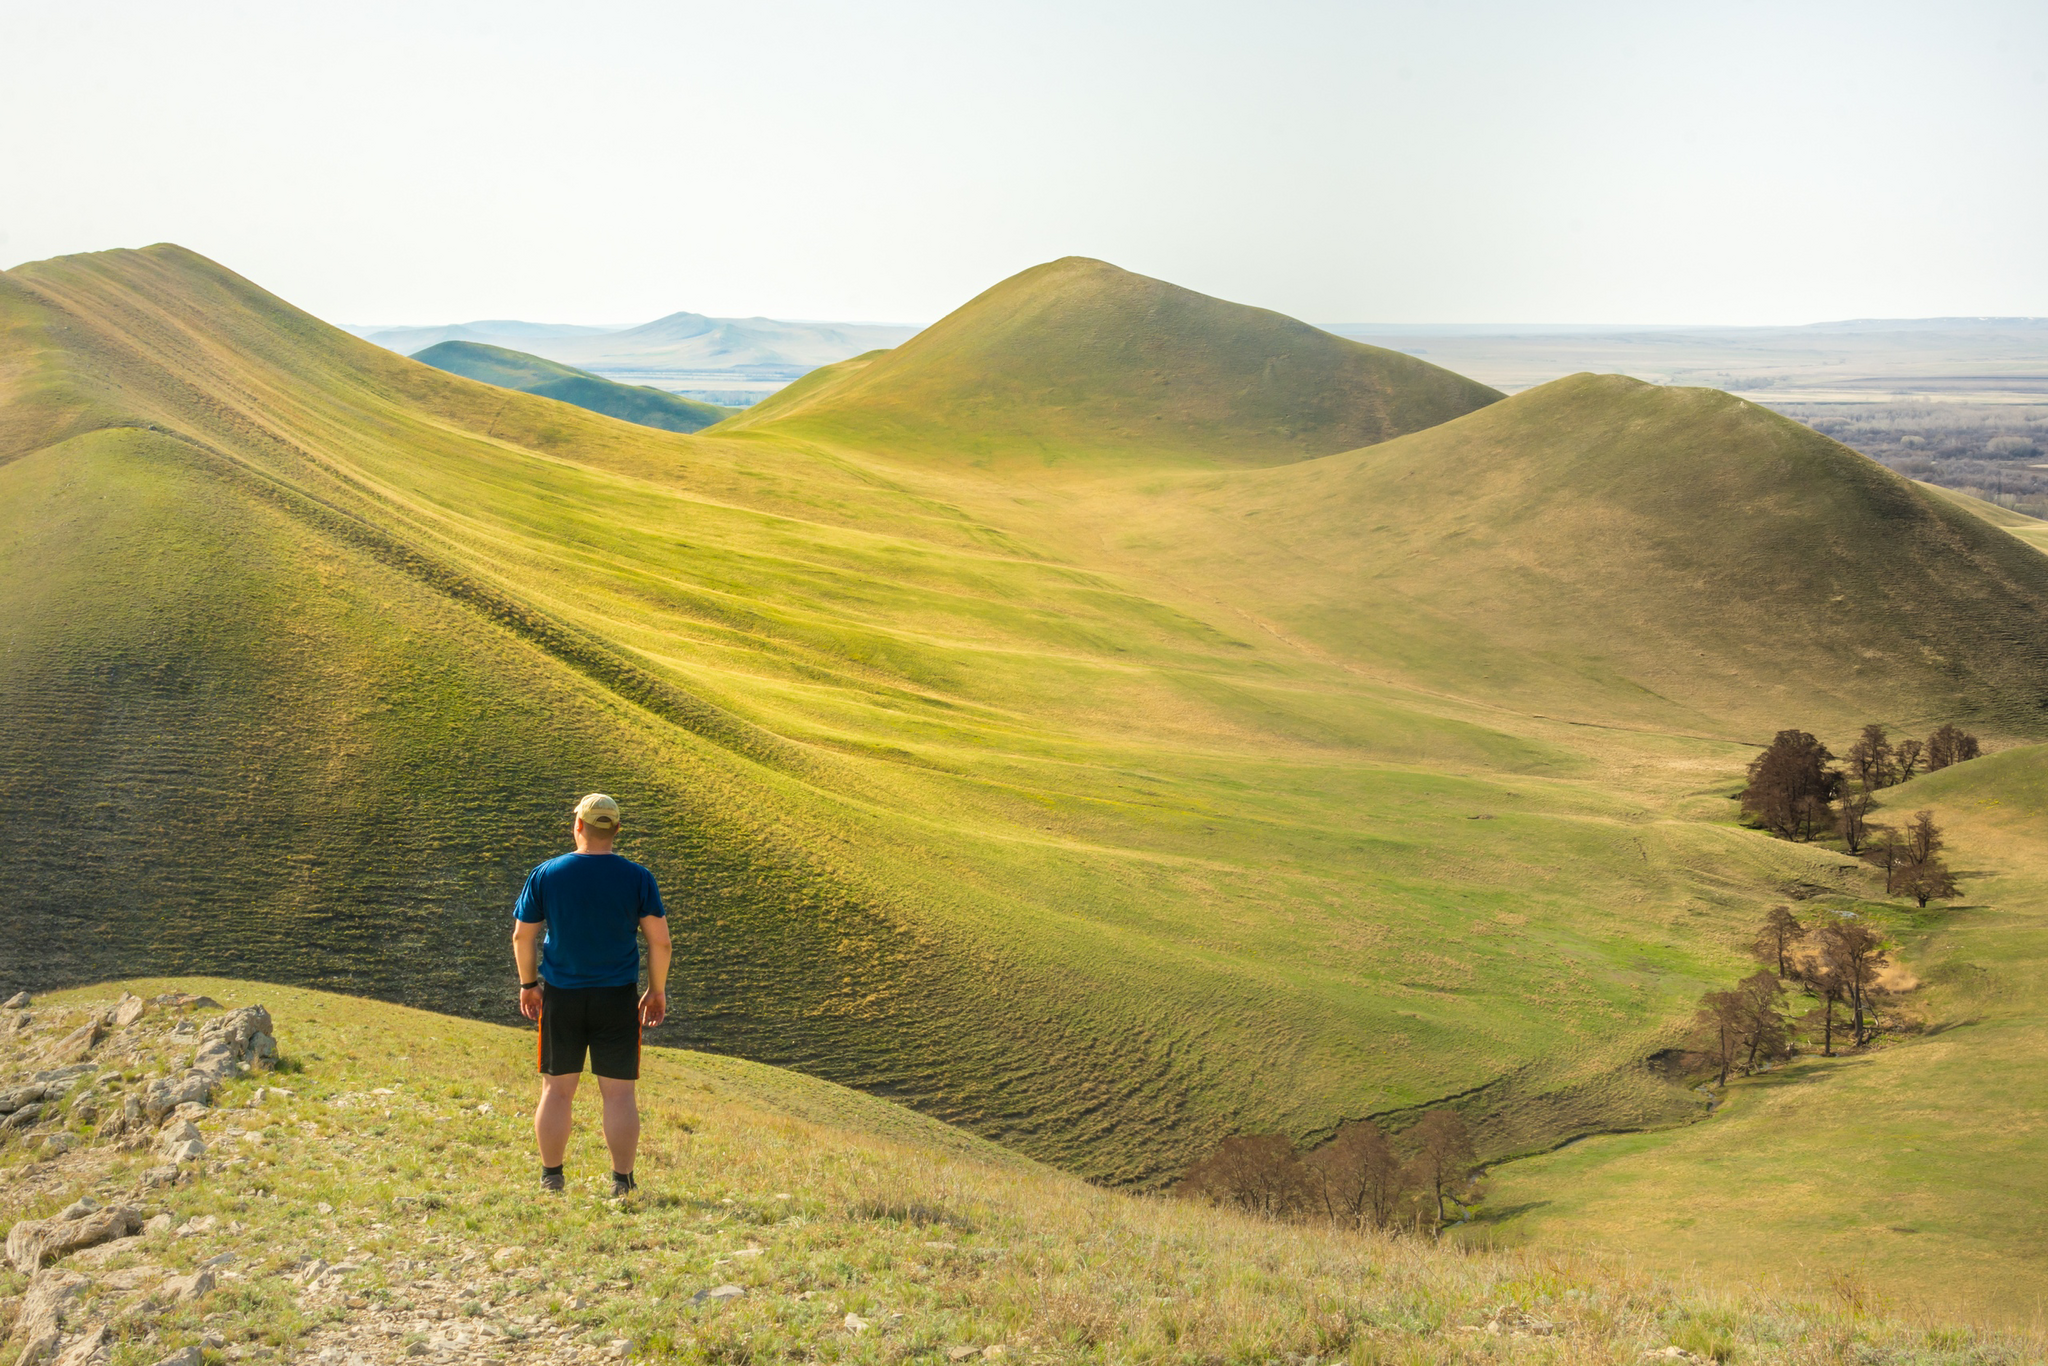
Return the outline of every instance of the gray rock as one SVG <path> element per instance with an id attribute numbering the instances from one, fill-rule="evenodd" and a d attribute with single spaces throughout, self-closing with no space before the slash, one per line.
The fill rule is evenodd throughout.
<path id="1" fill-rule="evenodd" d="M 46 1087 L 39 1083 L 31 1083 L 10 1088 L 0 1092 L 0 1114 L 11 1113 L 18 1110 L 24 1106 L 45 1099 Z"/>
<path id="2" fill-rule="evenodd" d="M 19 1107 L 3 1121 L 0 1121 L 0 1131 L 7 1131 L 25 1128 L 37 1122 L 43 1113 L 46 1106 L 39 1102 L 32 1102 Z"/>
<path id="3" fill-rule="evenodd" d="M 142 1106 L 145 1116 L 153 1123 L 183 1104 L 194 1103 L 204 1104 L 211 1099 L 214 1079 L 201 1075 L 176 1078 L 162 1078 L 149 1084 L 142 1097 Z"/>
<path id="4" fill-rule="evenodd" d="M 94 1070 L 96 1064 L 80 1062 L 36 1072 L 29 1080 L 42 1083 L 51 1088 L 52 1096 L 67 1093 L 81 1075 Z M 54 1089 L 61 1084 L 62 1090 Z"/>
<path id="5" fill-rule="evenodd" d="M 9 1031 L 18 1033 L 29 1029 L 33 1023 L 33 1016 L 25 1011 L 13 1016 L 9 1022 Z"/>
<path id="6" fill-rule="evenodd" d="M 43 1136 L 41 1140 L 42 1150 L 50 1156 L 70 1151 L 78 1145 L 78 1136 L 68 1133 L 59 1132 Z"/>
<path id="7" fill-rule="evenodd" d="M 126 1205 L 97 1210 L 78 1217 L 20 1221 L 11 1228 L 6 1238 L 5 1253 L 7 1260 L 21 1272 L 34 1272 L 47 1260 L 133 1234 L 141 1225 L 143 1219 L 139 1210 Z"/>
<path id="8" fill-rule="evenodd" d="M 104 1036 L 105 1032 L 99 1021 L 95 1020 L 80 1026 L 53 1046 L 48 1056 L 51 1060 L 60 1064 L 74 1063 L 85 1057 Z"/>
<path id="9" fill-rule="evenodd" d="M 200 1160 L 206 1154 L 206 1147 L 202 1140 L 187 1140 L 164 1150 L 162 1154 L 167 1161 L 177 1164 Z"/>
<path id="10" fill-rule="evenodd" d="M 203 1137 L 199 1129 L 188 1119 L 179 1118 L 163 1126 L 158 1135 L 159 1144 L 166 1149 L 187 1142 L 198 1141 L 203 1145 Z"/>
<path id="11" fill-rule="evenodd" d="M 143 1017 L 147 1009 L 147 1004 L 142 998 L 129 994 L 125 994 L 114 1009 L 112 1024 L 118 1028 L 124 1028 L 135 1023 Z"/>
<path id="12" fill-rule="evenodd" d="M 11 1341 L 24 1343 L 19 1362 L 38 1362 L 55 1347 L 61 1335 L 63 1316 L 90 1284 L 87 1278 L 74 1272 L 54 1270 L 36 1270 L 24 1298 Z"/>
<path id="13" fill-rule="evenodd" d="M 8 998 L 0 1008 L 11 1010 L 24 1010 L 30 1007 L 33 1002 L 31 994 L 25 990 L 21 990 Z"/>
<path id="14" fill-rule="evenodd" d="M 147 1189 L 176 1184 L 180 1174 L 179 1169 L 174 1163 L 150 1168 L 144 1171 L 140 1179 L 140 1188 Z"/>
<path id="15" fill-rule="evenodd" d="M 100 1206 L 91 1196 L 82 1196 L 60 1213 L 59 1218 L 67 1220 L 82 1218 L 98 1210 Z"/>
<path id="16" fill-rule="evenodd" d="M 202 1347 L 191 1345 L 170 1354 L 158 1360 L 153 1366 L 202 1366 L 204 1356 Z"/>
<path id="17" fill-rule="evenodd" d="M 203 1268 L 188 1275 L 168 1278 L 163 1282 L 162 1291 L 173 1303 L 190 1303 L 196 1301 L 212 1291 L 216 1283 L 216 1274 L 211 1268 Z"/>
<path id="18" fill-rule="evenodd" d="M 145 1240 L 137 1234 L 115 1239 L 72 1254 L 67 1260 L 71 1265 L 98 1267 L 128 1253 L 142 1251 Z"/>
<path id="19" fill-rule="evenodd" d="M 142 1227 L 141 1232 L 145 1235 L 152 1235 L 171 1231 L 175 1226 L 175 1218 L 167 1211 L 158 1214 L 147 1220 Z"/>
<path id="20" fill-rule="evenodd" d="M 103 1323 L 73 1339 L 56 1359 L 52 1366 L 104 1366 L 111 1358 L 113 1339 L 110 1329 Z"/>
<path id="21" fill-rule="evenodd" d="M 702 1303 L 708 1301 L 722 1301 L 743 1297 L 746 1293 L 744 1287 L 732 1284 L 726 1284 L 699 1291 L 692 1298 L 692 1303 Z"/>

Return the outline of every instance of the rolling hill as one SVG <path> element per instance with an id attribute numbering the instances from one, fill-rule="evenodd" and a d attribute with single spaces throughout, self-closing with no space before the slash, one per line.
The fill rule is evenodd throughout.
<path id="1" fill-rule="evenodd" d="M 621 384 L 535 356 L 500 347 L 459 340 L 443 341 L 413 354 L 413 359 L 442 370 L 492 385 L 546 397 L 643 426 L 682 433 L 700 430 L 729 416 L 732 411 L 648 387 Z"/>
<path id="2" fill-rule="evenodd" d="M 602 787 L 626 803 L 629 852 L 657 869 L 683 922 L 669 1041 L 782 1063 L 889 1096 L 1097 1181 L 1156 1187 L 1226 1134 L 1274 1130 L 1307 1140 L 1361 1114 L 1399 1124 L 1448 1097 L 1477 1124 L 1490 1157 L 1697 1115 L 1699 1101 L 1643 1064 L 1678 1037 L 1700 991 L 1739 975 L 1748 926 L 1792 884 L 1860 888 L 1843 858 L 1736 828 L 1727 796 L 1758 739 L 1800 723 L 1839 743 L 1863 720 L 1971 719 L 1995 746 L 2040 737 L 2043 664 L 2032 634 L 2048 588 L 2030 547 L 1794 425 L 1724 396 L 1578 378 L 1501 401 L 1452 377 L 1278 320 L 1084 262 L 1028 271 L 894 352 L 813 380 L 711 431 L 673 435 L 460 379 L 348 337 L 187 251 L 161 246 L 29 264 L 0 279 L 0 694 L 21 722 L 0 735 L 0 800 L 53 819 L 0 828 L 0 855 L 48 944 L 0 946 L 0 979 L 43 985 L 148 969 L 235 971 L 502 1019 L 503 916 L 525 868 L 556 847 L 573 796 Z"/>
<path id="3" fill-rule="evenodd" d="M 1110 455 L 1266 464 L 1334 453 L 1434 425 L 1499 399 L 1500 393 L 1404 354 L 1351 342 L 1275 313 L 1222 301 L 1086 258 L 1063 258 L 1005 280 L 893 350 L 868 354 L 816 372 L 729 422 L 726 431 L 758 430 L 888 449 L 1052 463 Z"/>
<path id="4" fill-rule="evenodd" d="M 1223 601 L 1331 657 L 1424 686 L 1595 721 L 1624 721 L 1766 740 L 1786 716 L 1827 717 L 1837 727 L 1866 712 L 1920 729 L 1959 715 L 2019 736 L 2048 727 L 2048 636 L 2039 628 L 2048 594 L 2048 558 L 1953 498 L 1908 481 L 1807 427 L 1718 390 L 1659 387 L 1619 376 L 1580 375 L 1546 384 L 1432 429 L 1324 460 L 1221 478 L 1158 484 L 1110 512 L 1101 534 L 1121 538 L 1133 561 L 1207 587 Z"/>

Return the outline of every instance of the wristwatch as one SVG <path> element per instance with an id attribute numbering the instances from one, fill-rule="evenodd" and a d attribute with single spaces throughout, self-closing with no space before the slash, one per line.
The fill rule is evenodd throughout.
<path id="1" fill-rule="evenodd" d="M 520 983 L 520 990 L 536 989 L 542 985 L 540 980 L 536 979 L 535 981 L 528 983 Z"/>

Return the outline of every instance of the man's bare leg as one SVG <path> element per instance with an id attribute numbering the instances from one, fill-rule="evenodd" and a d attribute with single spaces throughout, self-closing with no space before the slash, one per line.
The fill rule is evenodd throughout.
<path id="1" fill-rule="evenodd" d="M 597 1080 L 603 1100 L 603 1134 L 612 1159 L 614 1173 L 630 1176 L 633 1172 L 641 1126 L 634 1081 L 599 1076 Z"/>
<path id="2" fill-rule="evenodd" d="M 534 1130 L 543 1168 L 556 1168 L 563 1164 L 571 1132 L 573 1103 L 580 1080 L 579 1074 L 545 1075 L 541 1077 L 542 1087 L 534 1118 Z"/>

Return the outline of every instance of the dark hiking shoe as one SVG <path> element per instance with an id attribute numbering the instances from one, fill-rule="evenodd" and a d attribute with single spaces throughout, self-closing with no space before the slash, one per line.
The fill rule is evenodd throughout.
<path id="1" fill-rule="evenodd" d="M 563 1172 L 558 1168 L 552 1170 L 544 1169 L 540 1181 L 541 1189 L 545 1192 L 560 1193 L 565 1191 L 565 1178 Z"/>
<path id="2" fill-rule="evenodd" d="M 613 1172 L 612 1199 L 623 1199 L 635 1193 L 637 1187 L 633 1174 Z"/>

